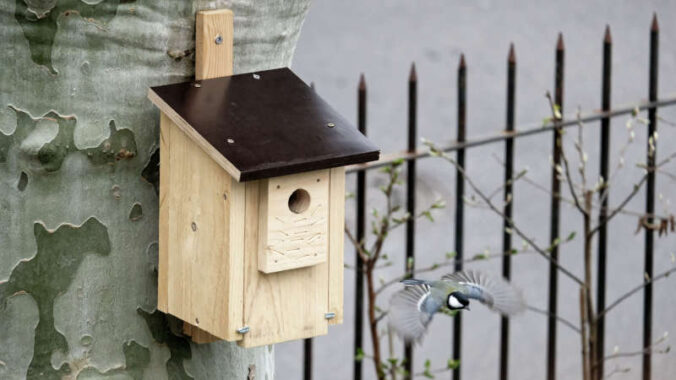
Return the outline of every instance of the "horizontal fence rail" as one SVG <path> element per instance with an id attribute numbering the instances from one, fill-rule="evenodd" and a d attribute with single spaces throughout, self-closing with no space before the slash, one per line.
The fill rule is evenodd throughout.
<path id="1" fill-rule="evenodd" d="M 676 93 L 657 99 L 659 27 L 655 16 L 650 31 L 648 99 L 633 104 L 615 107 L 611 106 L 612 39 L 609 26 L 605 31 L 602 42 L 601 93 L 600 110 L 554 117 L 547 122 L 515 126 L 517 66 L 515 48 L 511 45 L 507 56 L 506 87 L 506 114 L 505 125 L 495 129 L 500 133 L 467 139 L 467 64 L 462 54 L 457 70 L 457 112 L 456 140 L 435 148 L 442 152 L 456 152 L 454 241 L 456 260 L 454 270 L 463 270 L 464 205 L 466 150 L 474 147 L 504 142 L 504 170 L 502 242 L 503 252 L 512 252 L 511 221 L 513 217 L 515 141 L 520 138 L 545 133 L 552 134 L 552 161 L 549 236 L 552 242 L 559 240 L 561 179 L 556 170 L 562 159 L 562 134 L 565 129 L 575 125 L 600 122 L 599 176 L 607 181 L 609 175 L 611 122 L 613 118 L 632 114 L 638 111 L 648 111 L 648 129 L 647 165 L 652 168 L 656 162 L 657 108 L 676 105 Z M 366 237 L 366 172 L 406 160 L 406 209 L 409 215 L 416 215 L 416 160 L 432 157 L 428 149 L 420 149 L 418 143 L 419 127 L 417 123 L 418 77 L 412 65 L 408 80 L 408 116 L 406 130 L 408 137 L 406 150 L 382 155 L 378 161 L 348 166 L 347 173 L 356 173 L 356 242 L 362 245 Z M 590 351 L 594 362 L 602 362 L 604 355 L 606 297 L 608 225 L 604 222 L 608 216 L 608 188 L 599 194 L 599 233 L 597 249 L 596 308 L 601 312 L 593 326 L 598 332 L 598 342 L 593 342 Z M 652 305 L 652 288 L 654 241 L 654 231 L 646 227 L 645 232 L 645 280 L 643 312 L 643 329 L 642 380 L 651 380 Z M 559 267 L 555 263 L 558 256 L 558 244 L 550 246 L 549 285 L 549 293 L 547 314 L 546 373 L 542 378 L 556 380 L 557 312 Z M 362 359 L 365 355 L 363 334 L 364 322 L 364 264 L 357 252 L 355 270 L 354 360 L 353 379 L 361 380 L 363 375 Z M 555 48 L 553 110 L 563 115 L 565 50 L 563 36 L 559 34 Z M 501 380 L 509 380 L 509 318 L 500 317 L 500 345 L 497 377 Z M 414 218 L 409 218 L 406 223 L 405 253 L 406 257 L 404 272 L 408 278 L 414 274 L 416 229 Z M 361 75 L 357 93 L 357 117 L 359 130 L 366 135 L 367 94 L 365 78 Z M 454 317 L 452 326 L 451 359 L 460 360 L 462 351 L 462 320 L 460 314 Z M 655 204 L 655 172 L 650 170 L 646 182 L 646 203 L 647 223 L 652 223 Z M 407 374 L 402 378 L 414 378 L 414 346 L 406 344 L 403 348 L 403 366 Z M 305 380 L 311 380 L 312 341 L 308 340 L 305 347 Z M 502 260 L 502 275 L 509 280 L 512 273 L 511 255 L 503 255 Z M 603 365 L 590 365 L 592 378 L 602 379 L 604 375 Z M 457 380 L 461 378 L 461 368 L 453 368 L 450 378 Z"/>
<path id="2" fill-rule="evenodd" d="M 576 116 L 568 117 L 564 116 L 564 120 L 558 124 L 565 129 L 576 125 L 580 122 L 585 124 L 607 118 L 613 118 L 632 114 L 637 110 L 642 111 L 652 108 L 658 108 L 676 105 L 676 94 L 672 94 L 655 101 L 642 101 L 633 105 L 627 105 L 619 107 L 607 112 L 601 111 L 594 111 L 582 114 L 579 120 Z M 501 142 L 511 138 L 518 138 L 547 132 L 556 128 L 553 123 L 549 122 L 544 124 L 530 123 L 517 128 L 515 132 L 511 133 L 504 131 L 500 133 L 475 138 L 462 142 L 454 141 L 437 147 L 440 151 L 449 152 L 464 148 L 468 148 Z M 430 152 L 426 149 L 413 152 L 404 151 L 382 154 L 379 160 L 361 164 L 350 165 L 346 167 L 347 173 L 376 169 L 388 166 L 400 160 L 407 161 L 430 157 Z"/>

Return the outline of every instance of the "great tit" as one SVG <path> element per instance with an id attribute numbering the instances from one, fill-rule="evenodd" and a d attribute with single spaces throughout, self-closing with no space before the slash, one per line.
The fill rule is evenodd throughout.
<path id="1" fill-rule="evenodd" d="M 495 277 L 473 270 L 469 270 L 444 275 L 440 281 L 429 281 L 417 279 L 407 279 L 402 281 L 405 287 L 393 296 L 390 303 L 389 322 L 396 332 L 406 341 L 419 341 L 425 333 L 427 327 L 435 313 L 459 310 L 469 310 L 470 299 L 477 300 L 491 309 L 503 315 L 513 315 L 525 310 L 525 305 L 521 292 L 501 277 Z"/>

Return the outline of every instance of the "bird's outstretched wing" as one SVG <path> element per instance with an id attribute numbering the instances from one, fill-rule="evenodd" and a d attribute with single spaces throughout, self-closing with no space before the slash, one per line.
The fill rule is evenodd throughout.
<path id="1" fill-rule="evenodd" d="M 442 277 L 442 281 L 450 282 L 454 284 L 462 285 L 465 289 L 464 294 L 469 298 L 478 300 L 493 310 L 505 315 L 511 315 L 516 314 L 524 310 L 526 306 L 520 291 L 501 277 L 494 277 L 478 271 L 470 270 L 448 274 Z"/>
<path id="2" fill-rule="evenodd" d="M 418 280 L 406 280 L 402 282 L 407 286 L 395 294 L 390 301 L 389 322 L 396 332 L 406 341 L 417 341 L 421 339 L 425 332 L 427 327 L 433 316 L 443 304 L 432 296 L 431 287 L 426 282 Z"/>

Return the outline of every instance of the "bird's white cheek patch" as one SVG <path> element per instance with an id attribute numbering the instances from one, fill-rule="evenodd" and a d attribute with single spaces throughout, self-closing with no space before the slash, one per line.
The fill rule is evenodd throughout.
<path id="1" fill-rule="evenodd" d="M 462 303 L 459 302 L 456 297 L 455 297 L 451 295 L 448 298 L 448 303 L 451 308 L 461 308 L 463 307 Z"/>

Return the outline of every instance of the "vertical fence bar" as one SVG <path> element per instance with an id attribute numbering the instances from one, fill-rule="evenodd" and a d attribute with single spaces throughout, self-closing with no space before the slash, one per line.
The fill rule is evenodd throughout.
<path id="1" fill-rule="evenodd" d="M 463 269 L 463 263 L 464 211 L 464 179 L 460 169 L 456 169 L 456 193 L 455 216 L 455 245 L 456 259 L 455 270 L 459 271 Z M 466 66 L 464 54 L 460 58 L 458 69 L 457 85 L 458 97 L 457 142 L 464 142 L 466 137 Z M 453 346 L 452 350 L 453 360 L 461 360 L 462 333 L 461 329 L 462 323 L 462 313 L 458 313 L 453 319 Z M 464 170 L 465 166 L 465 148 L 461 148 L 457 150 L 457 165 Z M 452 378 L 455 380 L 461 380 L 460 366 L 452 370 Z"/>
<path id="2" fill-rule="evenodd" d="M 557 323 L 556 319 L 557 311 L 558 281 L 558 274 L 556 265 L 553 263 L 558 261 L 558 244 L 553 244 L 550 254 L 553 259 L 549 267 L 548 337 L 547 344 L 547 380 L 555 380 L 556 376 L 556 355 Z M 557 169 L 560 165 L 561 161 L 562 128 L 559 124 L 554 130 L 553 135 L 553 161 L 551 181 L 551 187 L 550 242 L 555 242 L 559 238 L 560 182 Z M 555 58 L 555 87 L 554 102 L 557 107 L 560 114 L 563 115 L 564 71 L 564 53 L 565 51 L 562 34 L 560 32 L 557 43 Z"/>
<path id="3" fill-rule="evenodd" d="M 512 226 L 510 222 L 512 218 L 513 192 L 512 182 L 513 178 L 514 154 L 514 138 L 511 137 L 505 140 L 505 168 L 504 179 L 505 183 L 504 188 L 504 209 L 502 251 L 503 251 L 502 266 L 502 273 L 505 278 L 510 279 L 511 275 Z M 507 79 L 506 132 L 509 134 L 514 131 L 515 111 L 516 67 L 516 58 L 513 44 L 511 44 L 508 56 L 507 71 Z M 501 319 L 500 342 L 500 380 L 508 380 L 509 342 L 509 319 L 502 315 Z"/>
<path id="4" fill-rule="evenodd" d="M 354 369 L 353 378 L 356 380 L 362 380 L 362 364 L 361 360 L 357 360 L 357 353 L 363 348 L 364 290 L 364 273 L 363 262 L 358 252 L 356 252 L 355 281 L 355 314 L 354 347 Z M 356 221 L 357 225 L 356 232 L 356 238 L 358 242 L 362 243 L 365 237 L 366 217 L 366 211 L 365 207 L 366 199 L 366 171 L 362 170 L 357 173 L 357 189 L 356 194 L 357 210 Z M 358 127 L 360 132 L 366 135 L 366 119 L 367 109 L 366 104 L 367 92 L 365 79 L 363 73 L 360 78 L 358 89 Z"/>
<path id="5" fill-rule="evenodd" d="M 304 373 L 303 380 L 312 380 L 312 364 L 313 346 L 313 342 L 311 338 L 307 338 L 309 339 L 304 339 Z"/>
<path id="6" fill-rule="evenodd" d="M 407 211 L 410 216 L 406 224 L 406 258 L 405 269 L 408 277 L 412 277 L 415 263 L 415 219 L 416 207 L 415 203 L 416 187 L 416 160 L 407 160 Z M 417 76 L 414 62 L 411 67 L 409 78 L 408 86 L 408 151 L 413 153 L 416 149 L 417 141 Z M 406 378 L 413 378 L 413 346 L 410 342 L 404 344 L 404 367 L 408 374 Z"/>
<path id="7" fill-rule="evenodd" d="M 606 288 L 607 227 L 606 223 L 609 194 L 609 189 L 605 184 L 603 190 L 599 195 L 600 201 L 598 247 L 597 311 L 605 310 Z M 612 56 L 612 39 L 609 26 L 606 26 L 603 44 L 602 83 L 602 111 L 610 111 L 611 105 L 611 78 Z M 606 116 L 601 119 L 600 144 L 600 176 L 606 185 L 609 178 L 610 144 L 610 117 Z M 598 378 L 602 380 L 604 373 L 604 366 L 602 360 L 604 356 L 605 324 L 604 315 L 597 320 L 597 333 L 598 341 L 596 345 L 595 362 Z"/>
<path id="8" fill-rule="evenodd" d="M 654 169 L 656 158 L 657 107 L 653 106 L 648 109 L 648 130 L 647 165 L 650 170 L 647 177 L 646 198 L 646 205 L 647 225 L 652 225 L 654 221 L 655 195 L 655 173 Z M 643 342 L 644 351 L 642 364 L 643 372 L 643 380 L 651 380 L 651 356 L 649 347 L 652 343 L 652 284 L 647 284 L 644 291 Z M 657 102 L 658 68 L 659 27 L 656 14 L 654 14 L 651 28 L 650 41 L 649 84 L 649 102 Z M 645 280 L 653 277 L 654 231 L 650 228 L 645 228 Z"/>

